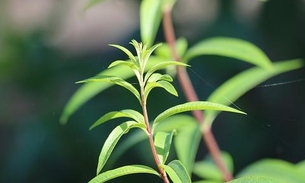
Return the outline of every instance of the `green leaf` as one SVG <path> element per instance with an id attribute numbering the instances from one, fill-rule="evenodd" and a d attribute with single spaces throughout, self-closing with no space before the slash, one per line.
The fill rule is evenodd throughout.
<path id="1" fill-rule="evenodd" d="M 209 180 L 203 180 L 194 182 L 192 183 L 223 183 L 223 181 L 219 181 Z"/>
<path id="2" fill-rule="evenodd" d="M 200 130 L 199 125 L 193 117 L 192 120 L 185 126 L 179 130 L 178 131 L 176 137 L 175 135 L 174 143 L 178 159 L 182 162 L 189 174 L 192 172 L 197 152 L 199 146 L 200 140 L 202 136 Z"/>
<path id="3" fill-rule="evenodd" d="M 248 177 L 240 178 L 232 180 L 233 181 L 231 181 L 225 183 L 286 183 L 288 182 L 285 182 L 278 180 L 268 178 L 264 177 L 256 176 L 250 176 Z"/>
<path id="4" fill-rule="evenodd" d="M 137 65 L 137 64 L 136 60 L 134 56 L 129 50 L 122 46 L 114 44 L 110 44 L 110 46 L 117 48 L 124 52 L 129 58 L 133 63 Z"/>
<path id="5" fill-rule="evenodd" d="M 115 128 L 114 129 L 107 138 L 103 146 L 100 154 L 99 157 L 97 169 L 97 175 L 101 171 L 111 154 L 114 148 L 121 137 L 125 134 L 132 128 L 141 128 L 142 130 L 146 131 L 145 125 L 143 124 L 138 123 L 134 121 L 127 121 L 129 122 L 125 122 Z"/>
<path id="6" fill-rule="evenodd" d="M 175 61 L 163 61 L 161 62 L 160 62 L 156 64 L 148 70 L 144 78 L 144 82 L 148 80 L 148 79 L 154 72 L 158 70 L 163 69 L 169 66 L 190 66 L 186 64 L 181 62 Z"/>
<path id="7" fill-rule="evenodd" d="M 115 111 L 113 111 L 106 114 L 99 118 L 90 128 L 90 130 L 103 123 L 112 119 L 125 117 L 133 119 L 137 122 L 139 123 L 143 123 L 144 125 L 144 118 L 142 114 L 137 111 L 129 109 L 125 109 L 127 110 Z"/>
<path id="8" fill-rule="evenodd" d="M 156 125 L 160 122 L 169 117 L 176 114 L 188 111 L 199 110 L 214 110 L 231 112 L 243 114 L 247 114 L 241 111 L 224 105 L 216 103 L 203 101 L 195 101 L 193 102 L 188 102 L 183 104 L 177 105 L 168 109 L 157 116 L 154 121 L 154 125 Z"/>
<path id="9" fill-rule="evenodd" d="M 88 0 L 84 8 L 84 11 L 102 2 L 103 1 L 105 0 Z"/>
<path id="10" fill-rule="evenodd" d="M 178 94 L 176 90 L 172 84 L 166 81 L 160 81 L 156 82 L 150 82 L 146 85 L 145 90 L 145 100 L 147 100 L 147 98 L 150 92 L 153 88 L 160 87 L 165 89 L 166 91 L 175 96 L 178 96 Z"/>
<path id="11" fill-rule="evenodd" d="M 207 155 L 204 160 L 196 162 L 194 168 L 193 173 L 199 177 L 202 178 L 210 180 L 222 181 L 223 180 L 223 176 L 221 172 L 219 170 L 214 161 L 210 155 Z M 227 152 L 222 152 L 221 154 L 221 158 L 225 164 L 226 168 L 232 173 L 233 173 L 233 168 L 234 168 L 233 164 L 233 160 L 229 153 L 225 153 Z"/>
<path id="12" fill-rule="evenodd" d="M 289 61 L 283 61 L 275 63 L 272 71 L 268 71 L 259 67 L 252 68 L 247 70 L 240 73 L 228 80 L 220 86 L 208 97 L 208 101 L 220 103 L 224 105 L 229 105 L 236 101 L 240 97 L 248 91 L 253 88 L 260 83 L 272 77 L 281 73 L 300 68 L 303 65 L 301 60 L 293 60 Z M 219 112 L 215 111 L 205 111 L 205 121 L 204 125 L 210 126 L 215 118 Z"/>
<path id="13" fill-rule="evenodd" d="M 277 159 L 266 159 L 254 163 L 250 165 L 241 171 L 238 175 L 238 177 L 257 176 L 265 177 L 268 178 L 273 179 L 277 181 L 289 182 L 294 183 L 303 183 L 305 179 L 305 175 L 304 172 L 300 172 L 296 166 L 295 165 L 285 161 Z"/>
<path id="14" fill-rule="evenodd" d="M 165 119 L 157 126 L 154 126 L 157 128 L 153 128 L 153 132 L 158 131 L 156 132 L 161 131 L 170 132 L 175 129 L 176 130 L 178 130 L 178 132 L 186 127 L 190 125 L 197 124 L 197 120 L 191 116 L 190 115 L 180 114 L 176 114 L 178 115 L 171 116 Z"/>
<path id="15" fill-rule="evenodd" d="M 182 163 L 178 160 L 174 160 L 167 165 L 160 165 L 166 172 L 174 183 L 191 183 L 191 179 Z"/>
<path id="16" fill-rule="evenodd" d="M 77 82 L 78 83 L 95 82 L 106 82 L 116 84 L 125 88 L 135 95 L 137 98 L 139 102 L 140 100 L 140 95 L 137 89 L 131 84 L 119 77 L 115 76 L 104 76 L 103 75 L 94 77 L 81 81 Z"/>
<path id="17" fill-rule="evenodd" d="M 171 133 L 161 132 L 157 132 L 154 139 L 154 143 L 157 153 L 158 156 L 161 163 L 161 164 L 165 164 L 166 161 L 169 154 L 172 141 L 173 135 L 175 134 L 175 130 L 174 129 Z"/>
<path id="18" fill-rule="evenodd" d="M 149 78 L 147 82 L 156 82 L 161 80 L 165 81 L 172 82 L 173 80 L 171 76 L 167 74 L 153 73 Z"/>
<path id="19" fill-rule="evenodd" d="M 108 164 L 110 167 L 115 165 L 119 160 L 120 157 L 128 150 L 135 145 L 147 139 L 148 138 L 147 134 L 146 134 L 141 131 L 135 131 L 132 133 L 127 135 L 129 136 L 123 139 L 123 140 L 117 148 L 112 152 L 111 159 L 108 160 Z"/>
<path id="20" fill-rule="evenodd" d="M 86 83 L 80 87 L 73 95 L 69 100 L 66 105 L 62 114 L 61 113 L 60 122 L 61 124 L 65 124 L 71 115 L 75 113 L 83 104 L 99 93 L 105 90 L 114 84 L 112 83 L 105 83 L 102 85 L 99 83 Z M 127 70 L 125 66 L 118 65 L 117 67 L 114 67 L 101 72 L 96 76 L 103 75 L 114 75 L 123 79 L 126 79 L 131 77 L 135 75 L 134 74 L 133 71 L 128 69 Z M 162 59 L 158 57 L 152 56 L 151 56 L 148 63 L 146 68 L 147 70 L 157 63 L 159 63 Z"/>
<path id="21" fill-rule="evenodd" d="M 305 172 L 305 160 L 302 161 L 296 164 L 297 169 L 301 172 Z"/>
<path id="22" fill-rule="evenodd" d="M 120 65 L 123 65 L 128 67 L 132 69 L 139 70 L 138 66 L 132 62 L 128 60 L 129 61 L 122 60 L 118 60 L 113 62 L 107 67 L 109 68 Z"/>
<path id="23" fill-rule="evenodd" d="M 177 53 L 179 57 L 183 57 L 187 49 L 188 45 L 187 40 L 184 38 L 178 38 L 175 43 L 175 47 L 177 51 Z M 164 43 L 164 44 L 156 49 L 155 54 L 160 57 L 163 57 L 165 59 L 172 59 L 171 49 L 169 45 Z"/>
<path id="24" fill-rule="evenodd" d="M 183 59 L 187 64 L 192 58 L 202 55 L 216 55 L 228 57 L 237 59 L 246 62 L 248 62 L 268 70 L 272 70 L 272 63 L 269 58 L 265 55 L 263 51 L 253 44 L 249 42 L 235 38 L 217 37 L 213 38 L 207 39 L 198 43 L 189 49 L 185 56 Z"/>
<path id="25" fill-rule="evenodd" d="M 142 0 L 140 7 L 140 30 L 141 38 L 142 42 L 146 44 L 149 48 L 153 43 L 156 35 L 162 18 L 162 10 L 163 0 Z"/>
<path id="26" fill-rule="evenodd" d="M 102 183 L 113 179 L 119 177 L 131 174 L 137 174 L 142 173 L 151 174 L 159 176 L 159 173 L 153 169 L 149 167 L 142 165 L 127 165 L 129 166 L 125 166 L 111 170 L 104 172 L 99 175 L 96 176 L 96 177 L 89 181 L 89 183 Z"/>

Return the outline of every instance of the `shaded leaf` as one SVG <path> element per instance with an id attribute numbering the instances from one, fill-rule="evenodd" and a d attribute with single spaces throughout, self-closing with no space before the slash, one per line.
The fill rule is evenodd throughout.
<path id="1" fill-rule="evenodd" d="M 160 57 L 162 57 L 167 60 L 172 58 L 171 50 L 168 44 L 164 43 L 164 44 L 156 49 L 155 54 Z M 181 57 L 184 55 L 187 49 L 188 45 L 187 40 L 184 38 L 178 38 L 175 43 L 175 47 L 177 51 L 178 56 Z"/>
<path id="2" fill-rule="evenodd" d="M 178 159 L 180 160 L 185 167 L 189 174 L 192 172 L 196 156 L 200 141 L 201 137 L 202 137 L 201 134 L 199 125 L 194 118 L 190 120 L 192 121 L 188 121 L 188 125 L 185 126 L 178 131 L 176 137 L 175 135 L 174 143 Z"/>
<path id="3" fill-rule="evenodd" d="M 142 0 L 140 7 L 140 30 L 141 38 L 142 42 L 149 46 L 151 46 L 154 42 L 155 37 L 157 33 L 162 17 L 162 8 L 163 0 Z"/>
<path id="4" fill-rule="evenodd" d="M 216 165 L 214 161 L 210 155 L 207 155 L 204 160 L 196 162 L 194 168 L 193 173 L 199 177 L 202 178 L 212 180 L 221 181 L 223 180 L 223 176 L 219 169 Z M 233 173 L 233 168 L 234 168 L 233 164 L 233 160 L 229 153 L 223 152 L 221 152 L 221 158 L 223 162 L 224 162 L 227 169 L 232 173 Z"/>
<path id="5" fill-rule="evenodd" d="M 250 165 L 241 171 L 237 176 L 238 177 L 258 176 L 273 179 L 277 181 L 289 182 L 298 183 L 303 183 L 305 179 L 305 175 L 304 172 L 300 172 L 296 166 L 295 165 L 285 161 L 277 159 L 265 159 L 256 162 Z"/>
<path id="6" fill-rule="evenodd" d="M 100 76 L 93 77 L 82 81 L 76 82 L 78 83 L 95 82 L 108 82 L 121 86 L 125 88 L 135 95 L 140 102 L 140 95 L 137 89 L 131 84 L 119 77 L 115 76 L 105 76 L 102 75 Z"/>
<path id="7" fill-rule="evenodd" d="M 163 120 L 159 125 L 155 126 L 157 128 L 153 128 L 153 131 L 161 131 L 170 132 L 175 129 L 176 130 L 180 131 L 182 129 L 188 126 L 189 125 L 197 124 L 197 120 L 191 116 L 190 115 L 180 114 L 176 114 L 178 115 L 171 116 Z"/>
<path id="8" fill-rule="evenodd" d="M 138 123 L 134 121 L 127 121 L 129 122 L 125 122 L 113 129 L 113 130 L 109 135 L 106 140 L 103 146 L 100 154 L 99 157 L 97 169 L 97 175 L 101 171 L 111 154 L 114 148 L 121 137 L 123 135 L 127 133 L 132 128 L 140 128 L 145 131 L 146 131 L 145 125 L 143 124 Z"/>
<path id="9" fill-rule="evenodd" d="M 281 73 L 300 68 L 303 65 L 301 60 L 292 60 L 290 61 L 285 61 L 274 63 L 273 69 L 272 71 L 268 71 L 264 69 L 257 67 L 249 69 L 240 73 L 228 80 L 220 86 L 208 97 L 208 101 L 220 103 L 225 105 L 229 105 L 236 101 L 240 97 L 248 91 L 253 88 L 260 83 L 272 77 Z M 215 118 L 219 112 L 215 111 L 205 111 L 205 121 L 204 125 L 210 126 Z"/>
<path id="10" fill-rule="evenodd" d="M 223 183 L 223 181 L 207 180 L 203 180 L 194 182 L 192 183 Z"/>
<path id="11" fill-rule="evenodd" d="M 195 101 L 193 102 L 188 102 L 183 104 L 177 105 L 166 110 L 157 116 L 154 121 L 154 125 L 156 125 L 160 122 L 169 117 L 176 114 L 188 111 L 199 110 L 215 110 L 231 112 L 243 114 L 245 114 L 245 113 L 241 111 L 224 105 L 216 103 L 203 101 Z"/>
<path id="12" fill-rule="evenodd" d="M 175 131 L 170 132 L 172 133 L 161 132 L 157 132 L 154 139 L 154 143 L 157 153 L 158 156 L 161 163 L 161 164 L 165 164 L 166 161 L 169 154 L 172 141 L 173 136 L 175 132 Z"/>
<path id="13" fill-rule="evenodd" d="M 125 109 L 127 110 L 115 111 L 113 111 L 106 114 L 99 118 L 90 128 L 90 130 L 103 123 L 112 119 L 125 117 L 130 118 L 134 120 L 139 123 L 143 123 L 144 125 L 144 118 L 142 114 L 137 111 L 129 109 Z"/>
<path id="14" fill-rule="evenodd" d="M 166 172 L 174 183 L 191 183 L 191 179 L 182 163 L 178 160 L 174 160 L 167 165 L 160 165 Z"/>
<path id="15" fill-rule="evenodd" d="M 276 180 L 269 178 L 257 176 L 250 176 L 248 177 L 247 177 L 235 179 L 231 181 L 227 182 L 228 183 L 287 183 L 279 180 Z"/>
<path id="16" fill-rule="evenodd" d="M 216 55 L 228 57 L 237 59 L 246 62 L 248 62 L 268 70 L 272 70 L 272 63 L 268 57 L 267 57 L 263 51 L 253 44 L 249 42 L 240 39 L 223 37 L 217 37 L 213 38 L 209 38 L 198 43 L 189 49 L 182 60 L 187 62 L 193 58 L 202 55 Z"/>
<path id="17" fill-rule="evenodd" d="M 149 167 L 142 165 L 127 165 L 129 166 L 125 166 L 111 170 L 104 172 L 96 176 L 96 177 L 89 181 L 89 183 L 102 183 L 111 180 L 115 178 L 120 177 L 125 175 L 142 173 L 151 174 L 159 176 L 159 173 L 153 169 Z"/>
<path id="18" fill-rule="evenodd" d="M 171 76 L 167 74 L 154 73 L 149 77 L 148 82 L 155 82 L 161 80 L 165 81 L 172 82 L 173 80 Z"/>

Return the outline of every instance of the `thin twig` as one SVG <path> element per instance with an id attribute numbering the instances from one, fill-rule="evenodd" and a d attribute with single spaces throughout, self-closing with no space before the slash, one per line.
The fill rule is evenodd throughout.
<path id="1" fill-rule="evenodd" d="M 222 174 L 225 181 L 233 180 L 233 177 L 226 167 L 221 157 L 221 153 L 218 145 L 210 128 L 206 128 L 206 129 L 202 131 L 203 135 L 203 139 L 206 144 L 209 151 L 216 165 Z M 171 17 L 172 7 L 170 6 L 165 6 L 163 10 L 163 28 L 165 36 L 166 41 L 170 48 L 173 59 L 177 61 L 181 61 L 181 59 L 177 52 L 176 48 L 175 43 L 176 38 L 173 26 L 172 15 Z M 177 66 L 177 76 L 181 87 L 188 101 L 199 101 L 196 93 L 187 73 L 186 68 Z M 202 124 L 204 117 L 201 111 L 193 111 L 193 116 L 195 117 L 199 124 Z"/>

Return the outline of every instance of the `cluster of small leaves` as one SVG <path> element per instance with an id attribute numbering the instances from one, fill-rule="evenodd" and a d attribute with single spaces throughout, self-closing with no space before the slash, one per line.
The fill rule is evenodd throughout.
<path id="1" fill-rule="evenodd" d="M 104 172 L 101 171 L 109 158 L 118 142 L 123 135 L 129 132 L 130 129 L 135 128 L 139 128 L 148 135 L 154 135 L 154 144 L 160 164 L 159 164 L 174 182 L 190 182 L 190 177 L 184 165 L 178 160 L 171 161 L 168 165 L 166 161 L 169 154 L 172 141 L 176 128 L 172 127 L 166 132 L 159 130 L 154 134 L 154 130 L 150 131 L 150 125 L 149 121 L 146 121 L 145 116 L 139 112 L 131 109 L 126 109 L 124 110 L 108 112 L 96 121 L 90 128 L 90 130 L 110 120 L 118 118 L 129 118 L 129 120 L 115 127 L 109 135 L 103 146 L 99 157 L 97 169 L 97 176 L 89 182 L 102 182 L 124 175 L 135 173 L 148 173 L 158 175 L 158 172 L 149 167 L 142 165 L 131 165 Z M 124 51 L 129 59 L 127 60 L 119 60 L 112 62 L 108 68 L 123 66 L 127 69 L 132 70 L 139 83 L 139 89 L 137 89 L 131 84 L 119 76 L 99 75 L 76 83 L 98 82 L 115 84 L 123 87 L 132 93 L 133 93 L 143 108 L 146 104 L 148 96 L 151 90 L 157 87 L 161 87 L 174 96 L 178 95 L 174 87 L 170 82 L 173 81 L 171 75 L 158 73 L 155 71 L 171 66 L 188 66 L 185 63 L 173 61 L 163 61 L 153 64 L 148 70 L 146 67 L 152 53 L 161 44 L 158 44 L 148 49 L 147 46 L 132 40 L 131 43 L 135 48 L 137 55 L 135 56 L 127 49 L 118 45 L 110 45 Z M 193 110 L 219 110 L 244 114 L 244 113 L 236 109 L 219 104 L 210 102 L 198 102 L 190 102 L 171 107 L 160 114 L 153 120 L 153 129 L 155 129 L 159 123 L 176 114 Z"/>

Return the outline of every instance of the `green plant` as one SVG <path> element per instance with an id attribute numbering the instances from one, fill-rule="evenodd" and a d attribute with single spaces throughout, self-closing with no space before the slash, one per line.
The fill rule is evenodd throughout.
<path id="1" fill-rule="evenodd" d="M 176 39 L 171 18 L 171 13 L 175 0 L 142 0 L 140 9 L 141 37 L 143 44 L 135 41 L 131 42 L 137 52 L 135 56 L 127 49 L 118 45 L 111 45 L 126 53 L 129 59 L 114 61 L 107 69 L 96 76 L 79 82 L 85 84 L 76 92 L 68 103 L 61 118 L 61 122 L 65 123 L 71 115 L 85 102 L 98 93 L 115 84 L 123 87 L 130 91 L 138 100 L 142 108 L 141 112 L 130 109 L 126 109 L 107 113 L 92 125 L 91 129 L 111 119 L 124 117 L 131 119 L 116 127 L 110 134 L 105 142 L 100 154 L 97 169 L 97 176 L 89 182 L 103 182 L 124 175 L 136 173 L 147 173 L 160 176 L 164 182 L 169 182 L 168 175 L 173 182 L 191 182 L 191 173 L 195 174 L 204 180 L 196 183 L 229 181 L 233 183 L 244 182 L 280 182 L 276 174 L 265 172 L 259 174 L 256 168 L 245 169 L 246 173 L 238 174 L 239 179 L 233 180 L 233 166 L 232 159 L 228 153 L 220 151 L 212 132 L 212 125 L 221 110 L 238 113 L 244 113 L 228 106 L 248 91 L 260 83 L 276 75 L 302 67 L 302 61 L 297 59 L 273 63 L 259 48 L 248 42 L 233 38 L 219 37 L 203 40 L 188 49 L 185 38 Z M 220 86 L 208 97 L 207 101 L 199 101 L 195 91 L 188 76 L 186 68 L 192 59 L 204 55 L 217 55 L 232 58 L 255 65 L 254 67 L 244 71 L 229 79 Z M 130 136 L 130 139 L 140 134 L 140 140 L 148 139 L 153 157 L 158 170 L 142 165 L 130 165 L 100 173 L 122 135 L 128 133 L 131 128 L 139 128 L 143 130 Z M 164 69 L 177 77 L 188 102 L 178 105 L 166 110 L 157 116 L 154 120 L 150 122 L 146 106 L 148 96 L 151 90 L 157 87 L 162 88 L 171 94 L 177 96 L 176 88 L 170 83 L 173 79 L 171 75 L 156 72 L 160 69 Z M 211 155 L 200 161 L 195 161 L 201 135 Z M 153 42 L 162 19 L 166 43 L 153 46 Z M 295 183 L 305 179 L 299 172 L 304 168 L 302 163 L 299 168 L 290 169 L 293 173 L 287 175 L 287 180 L 294 180 Z M 174 160 L 169 163 L 166 162 L 173 139 L 178 160 Z M 125 80 L 133 76 L 137 78 L 139 88 L 136 88 Z M 102 0 L 90 0 L 85 8 L 89 8 Z M 126 142 L 121 151 L 122 152 L 137 142 Z M 187 115 L 177 114 L 186 111 L 193 111 L 193 117 Z M 269 165 L 261 163 L 259 168 L 265 168 Z M 172 68 L 176 68 L 175 72 L 170 72 Z M 278 163 L 285 167 L 286 163 Z M 281 160 L 274 160 L 275 164 Z M 155 55 L 151 54 L 155 51 Z"/>

